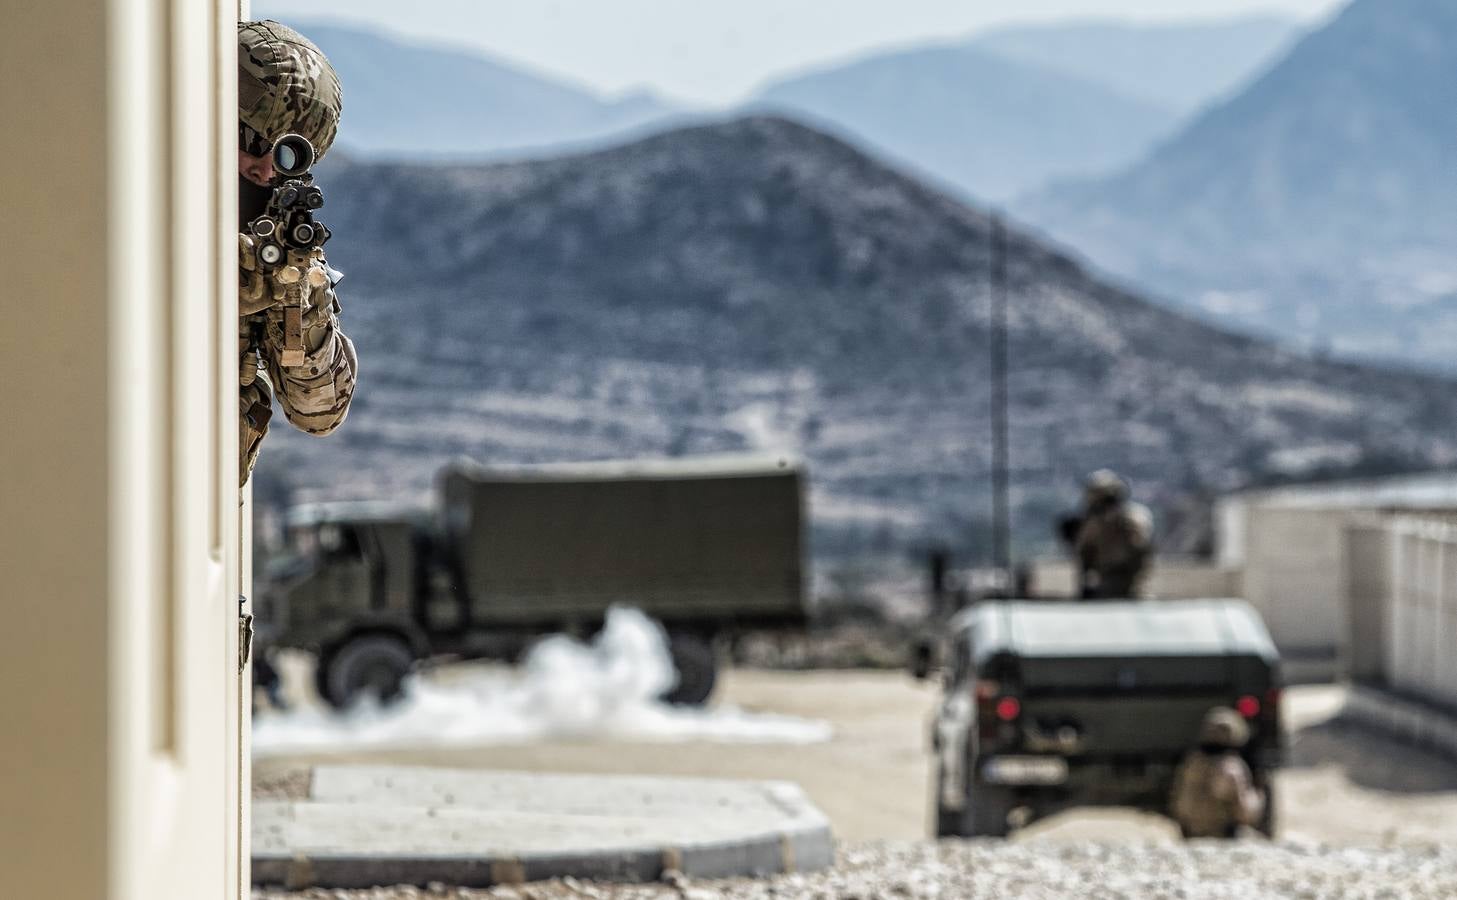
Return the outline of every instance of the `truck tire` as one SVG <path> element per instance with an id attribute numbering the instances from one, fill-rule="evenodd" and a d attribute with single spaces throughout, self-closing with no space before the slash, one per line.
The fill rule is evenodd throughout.
<path id="1" fill-rule="evenodd" d="M 1278 825 L 1276 805 L 1277 799 L 1274 783 L 1268 773 L 1262 772 L 1256 775 L 1255 784 L 1262 789 L 1265 799 L 1265 806 L 1259 822 L 1255 825 L 1255 829 L 1269 839 L 1274 841 Z"/>
<path id="2" fill-rule="evenodd" d="M 351 639 L 321 654 L 316 672 L 316 682 L 321 698 L 336 709 L 345 709 L 361 695 L 372 693 L 381 704 L 387 705 L 401 698 L 403 679 L 415 662 L 415 655 L 404 639 L 388 634 L 365 634 Z"/>
<path id="3" fill-rule="evenodd" d="M 676 705 L 700 706 L 706 703 L 715 688 L 718 665 L 716 655 L 710 641 L 699 635 L 682 632 L 669 634 L 669 652 L 677 674 L 677 681 L 674 687 L 662 695 L 661 699 L 665 702 Z"/>
<path id="4" fill-rule="evenodd" d="M 934 828 L 934 837 L 941 838 L 961 837 L 963 825 L 963 811 L 946 807 L 943 802 L 943 785 L 944 773 L 941 766 L 938 762 L 935 783 L 935 792 L 932 799 L 933 807 L 935 811 Z"/>
<path id="5" fill-rule="evenodd" d="M 987 784 L 978 780 L 973 782 L 965 807 L 962 813 L 961 834 L 967 837 L 1005 837 L 1010 833 L 1009 817 L 1016 804 L 1013 796 L 1004 788 Z"/>

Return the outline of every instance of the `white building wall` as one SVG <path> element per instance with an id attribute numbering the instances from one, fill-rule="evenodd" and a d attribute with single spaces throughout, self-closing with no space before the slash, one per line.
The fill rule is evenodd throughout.
<path id="1" fill-rule="evenodd" d="M 1391 524 L 1389 623 L 1385 654 L 1386 684 L 1399 692 L 1457 710 L 1457 655 L 1453 651 L 1457 636 L 1457 527 L 1439 522 L 1406 520 Z"/>
<path id="2" fill-rule="evenodd" d="M 0 130 L 0 273 L 0 596 L 7 619 L 0 636 L 0 827 L 0 896 L 54 900 L 189 900 L 244 896 L 241 758 L 246 725 L 239 665 L 240 522 L 236 474 L 236 23 L 236 0 L 50 0 L 12 5 L 0 30 L 0 103 L 8 126 Z"/>
<path id="3" fill-rule="evenodd" d="M 1350 629 L 1348 640 L 1348 673 L 1352 679 L 1368 682 L 1384 682 L 1387 676 L 1386 663 L 1390 633 L 1390 596 L 1392 580 L 1392 549 L 1394 537 L 1388 520 L 1373 515 L 1364 517 L 1346 526 L 1344 537 L 1344 580 L 1343 593 L 1346 599 Z"/>
<path id="4" fill-rule="evenodd" d="M 1340 509 L 1309 509 L 1250 506 L 1245 515 L 1246 543 L 1244 549 L 1244 596 L 1262 614 L 1278 647 L 1286 657 L 1333 658 L 1343 653 L 1349 628 L 1344 595 L 1344 529 L 1352 514 Z"/>
<path id="5" fill-rule="evenodd" d="M 1215 544 L 1217 565 L 1224 568 L 1238 568 L 1244 565 L 1247 540 L 1247 519 L 1249 512 L 1250 502 L 1238 495 L 1217 500 L 1214 509 Z"/>
<path id="6" fill-rule="evenodd" d="M 1145 597 L 1166 599 L 1198 599 L 1242 596 L 1242 573 L 1239 569 L 1226 568 L 1196 560 L 1157 559 L 1148 574 L 1144 586 Z M 1069 560 L 1039 560 L 1032 565 L 1032 585 L 1037 595 L 1075 597 L 1078 591 L 1078 577 L 1076 567 Z"/>

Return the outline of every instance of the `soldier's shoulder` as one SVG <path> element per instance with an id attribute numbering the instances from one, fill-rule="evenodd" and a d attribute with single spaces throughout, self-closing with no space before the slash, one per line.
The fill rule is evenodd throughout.
<path id="1" fill-rule="evenodd" d="M 1147 534 L 1152 532 L 1154 521 L 1152 512 L 1148 507 L 1140 503 L 1131 501 L 1125 504 L 1123 511 L 1123 518 L 1142 533 Z"/>

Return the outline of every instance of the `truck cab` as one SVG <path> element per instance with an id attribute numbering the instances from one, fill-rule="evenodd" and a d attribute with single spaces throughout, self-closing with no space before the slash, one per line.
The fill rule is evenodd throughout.
<path id="1" fill-rule="evenodd" d="M 415 661 L 429 652 L 431 643 L 418 606 L 421 580 L 429 578 L 426 542 L 428 512 L 408 505 L 372 502 L 308 504 L 289 510 L 284 519 L 282 545 L 271 554 L 257 582 L 259 642 L 304 648 L 317 654 L 316 685 L 322 698 L 340 707 L 368 689 L 387 701 L 399 692 L 401 678 Z"/>
<path id="2" fill-rule="evenodd" d="M 1166 814 L 1174 772 L 1183 755 L 1195 746 L 1202 716 L 1215 705 L 1234 708 L 1248 720 L 1252 737 L 1242 753 L 1269 801 L 1270 772 L 1282 762 L 1279 655 L 1254 608 L 1240 599 L 1180 601 L 1119 601 L 1092 603 L 1033 601 L 988 601 L 959 614 L 951 623 L 943 693 L 933 726 L 932 744 L 936 762 L 935 829 L 938 836 L 1007 835 L 1016 811 L 1024 822 L 1082 805 L 1126 806 Z M 1273 832 L 1272 801 L 1261 830 Z"/>

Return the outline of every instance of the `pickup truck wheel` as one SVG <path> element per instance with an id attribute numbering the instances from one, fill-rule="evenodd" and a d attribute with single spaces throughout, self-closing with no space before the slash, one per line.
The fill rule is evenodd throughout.
<path id="1" fill-rule="evenodd" d="M 945 775 L 943 766 L 938 759 L 936 766 L 936 773 L 934 781 L 934 791 L 931 798 L 931 807 L 934 811 L 933 834 L 935 838 L 960 837 L 961 811 L 947 808 L 943 801 Z"/>
<path id="2" fill-rule="evenodd" d="M 1259 822 L 1255 825 L 1255 829 L 1269 839 L 1275 838 L 1277 828 L 1276 793 L 1273 782 L 1270 778 L 1268 773 L 1258 773 L 1255 780 L 1256 785 L 1261 788 L 1266 802 Z"/>
<path id="3" fill-rule="evenodd" d="M 939 805 L 936 810 L 935 837 L 940 838 L 962 837 L 962 811 L 947 809 Z"/>
<path id="4" fill-rule="evenodd" d="M 415 655 L 404 640 L 390 635 L 369 634 L 354 638 L 321 655 L 316 673 L 316 683 L 321 697 L 334 708 L 343 710 L 363 694 L 372 694 L 383 704 L 392 703 L 401 697 L 403 679 L 415 661 Z"/>
<path id="5" fill-rule="evenodd" d="M 678 679 L 674 687 L 662 695 L 661 699 L 669 704 L 697 706 L 703 705 L 711 695 L 715 687 L 718 663 L 713 648 L 708 640 L 698 635 L 680 632 L 669 634 L 669 651 Z"/>
<path id="6" fill-rule="evenodd" d="M 969 793 L 966 807 L 962 814 L 962 835 L 970 837 L 1006 837 L 1010 830 L 1008 819 L 1016 804 L 1010 792 L 1003 788 L 976 781 Z"/>

